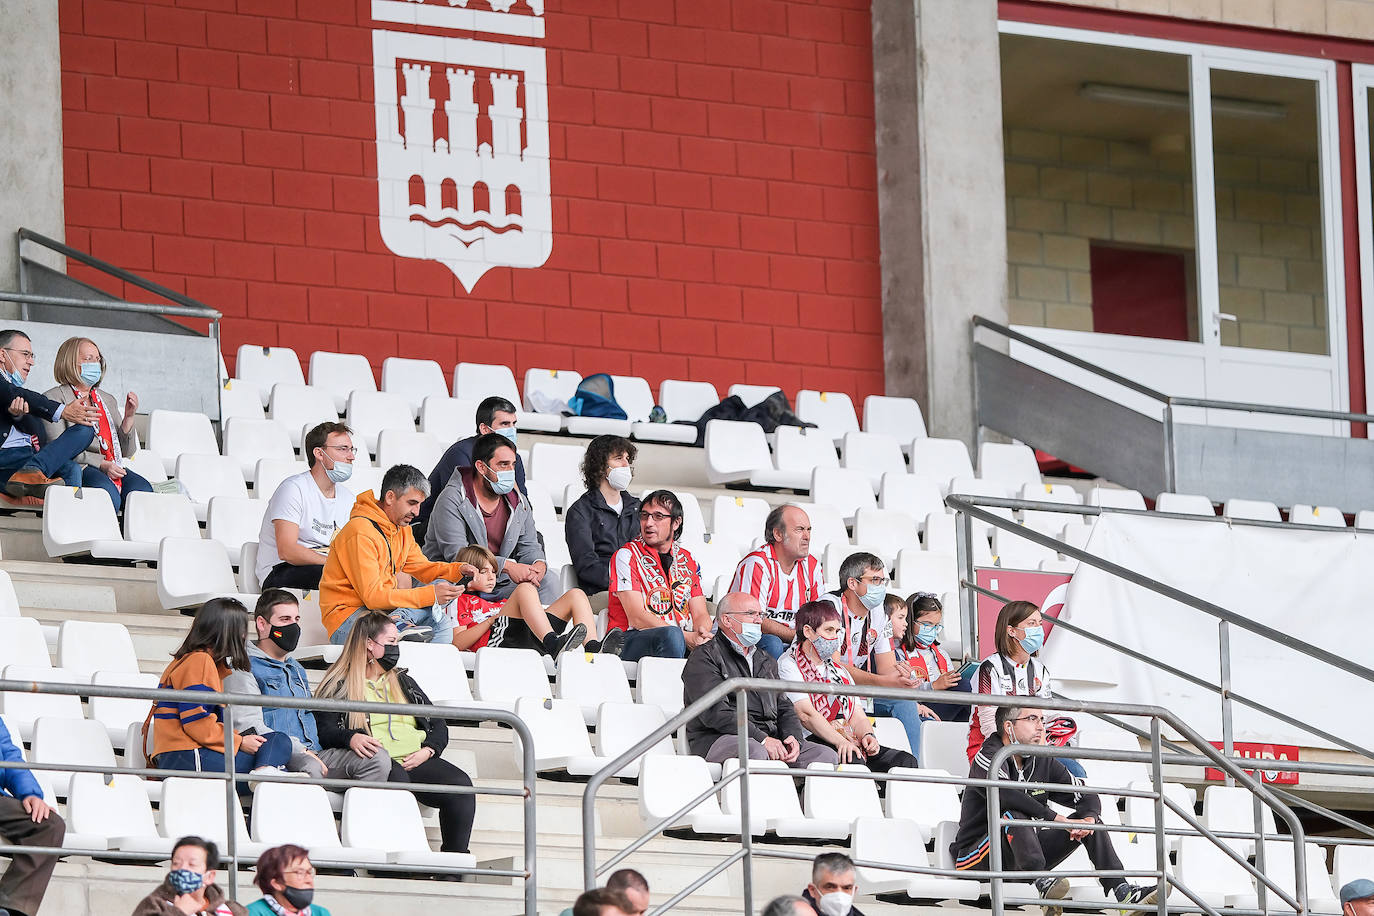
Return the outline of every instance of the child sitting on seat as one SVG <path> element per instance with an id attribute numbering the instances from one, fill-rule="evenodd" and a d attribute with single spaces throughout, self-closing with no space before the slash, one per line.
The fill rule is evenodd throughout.
<path id="1" fill-rule="evenodd" d="M 453 643 L 459 650 L 474 650 L 485 646 L 534 649 L 556 658 L 562 651 L 581 647 L 589 632 L 594 633 L 595 621 L 585 594 L 577 588 L 567 592 L 545 610 L 534 585 L 526 582 L 518 584 L 504 604 L 482 599 L 481 594 L 493 590 L 497 575 L 497 559 L 491 551 L 478 545 L 470 545 L 461 549 L 455 562 L 471 564 L 478 572 L 466 585 L 465 591 L 441 609 L 455 621 Z M 588 651 L 617 654 L 624 635 L 617 633 L 603 641 L 593 639 L 586 642 Z"/>

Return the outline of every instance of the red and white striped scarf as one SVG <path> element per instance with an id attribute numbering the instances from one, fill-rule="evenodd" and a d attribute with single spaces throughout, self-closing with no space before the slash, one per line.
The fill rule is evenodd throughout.
<path id="1" fill-rule="evenodd" d="M 688 562 L 686 555 L 674 542 L 670 567 L 671 580 L 665 577 L 658 552 L 647 547 L 641 538 L 635 538 L 626 545 L 631 553 L 644 589 L 646 609 L 660 617 L 669 618 L 680 627 L 689 619 L 687 605 L 692 595 L 694 571 Z"/>
<path id="2" fill-rule="evenodd" d="M 800 673 L 806 683 L 830 683 L 844 685 L 852 685 L 853 681 L 846 672 L 830 660 L 824 660 L 819 666 L 810 659 L 802 647 L 805 640 L 798 638 L 790 649 Z M 847 724 L 853 709 L 854 697 L 829 694 L 809 694 L 811 703 L 829 722 Z"/>

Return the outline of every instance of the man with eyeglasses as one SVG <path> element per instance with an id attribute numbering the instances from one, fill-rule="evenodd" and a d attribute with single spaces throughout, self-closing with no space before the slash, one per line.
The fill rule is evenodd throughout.
<path id="1" fill-rule="evenodd" d="M 616 551 L 610 562 L 611 595 L 608 607 L 608 629 L 620 629 L 626 634 L 620 658 L 634 662 L 645 656 L 681 658 L 712 637 L 712 624 L 700 583 L 700 569 L 692 555 L 678 544 L 684 523 L 682 504 L 671 490 L 657 490 L 645 496 L 640 509 L 640 536 Z"/>
<path id="2" fill-rule="evenodd" d="M 355 454 L 350 428 L 342 422 L 325 422 L 308 431 L 303 444 L 309 470 L 286 478 L 271 496 L 260 529 L 256 570 L 262 589 L 279 588 L 318 589 L 330 545 L 336 533 L 348 522 L 356 495 L 343 483 L 350 478 Z"/>
<path id="3" fill-rule="evenodd" d="M 48 486 L 56 484 L 81 485 L 81 469 L 75 460 L 94 439 L 100 412 L 86 400 L 79 399 L 65 405 L 24 387 L 35 360 L 31 339 L 17 329 L 0 330 L 0 402 L 6 409 L 0 412 L 0 480 L 4 480 L 4 490 L 11 498 L 38 503 Z M 60 418 L 71 425 L 51 442 L 46 441 L 45 421 L 57 422 Z"/>
<path id="4" fill-rule="evenodd" d="M 1010 826 L 1000 829 L 1004 870 L 1047 871 L 1065 860 L 1080 844 L 1084 846 L 1095 869 L 1106 873 L 1123 869 L 1108 832 L 1085 829 L 1083 825 L 1102 824 L 1099 796 L 1081 791 L 1078 782 L 1058 758 L 1011 754 L 994 777 L 988 774 L 995 752 L 1006 746 L 1045 745 L 1044 714 L 1039 708 L 998 707 L 995 717 L 996 733 L 989 736 L 970 764 L 969 778 L 976 780 L 995 779 L 1008 782 L 998 788 L 1003 818 L 1057 822 L 1061 827 Z M 968 784 L 963 793 L 959 824 L 951 850 L 956 870 L 983 870 L 989 868 L 991 842 L 988 830 L 987 788 Z M 1157 887 L 1133 884 L 1118 876 L 1104 876 L 1099 879 L 1105 893 L 1118 903 L 1149 904 L 1156 900 Z M 1049 902 L 1065 898 L 1069 889 L 1068 878 L 1047 876 L 1034 879 L 1035 888 L 1044 901 L 1044 916 L 1062 916 L 1063 908 Z M 1018 788 L 1017 783 L 1060 784 L 1064 789 Z M 1047 801 L 1073 810 L 1069 817 L 1052 810 Z"/>
<path id="5" fill-rule="evenodd" d="M 778 662 L 759 645 L 764 617 L 758 598 L 746 592 L 732 592 L 722 598 L 717 608 L 717 634 L 689 656 L 682 674 L 684 705 L 690 705 L 726 680 L 739 676 L 779 680 Z M 806 739 L 802 725 L 790 699 L 780 693 L 748 693 L 748 743 L 750 759 L 779 760 L 801 770 L 816 762 L 834 764 L 839 760 L 835 750 Z M 735 695 L 727 695 L 687 725 L 687 738 L 691 753 L 719 764 L 739 755 Z"/>

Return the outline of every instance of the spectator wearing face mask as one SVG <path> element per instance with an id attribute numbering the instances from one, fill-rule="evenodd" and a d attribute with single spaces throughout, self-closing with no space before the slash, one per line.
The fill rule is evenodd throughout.
<path id="1" fill-rule="evenodd" d="M 308 856 L 307 849 L 293 844 L 286 844 L 265 850 L 258 858 L 255 871 L 255 883 L 265 896 L 247 907 L 247 916 L 330 916 L 329 911 L 314 901 L 316 871 Z"/>
<path id="2" fill-rule="evenodd" d="M 480 438 L 491 433 L 503 435 L 514 447 L 517 442 L 517 418 L 515 405 L 504 397 L 493 396 L 485 399 L 478 406 L 475 417 L 476 435 L 457 441 L 446 450 L 429 475 L 429 496 L 420 507 L 415 522 L 415 538 L 422 543 L 425 539 L 430 516 L 440 493 L 459 467 L 470 467 L 473 463 L 473 449 Z M 526 474 L 522 459 L 517 455 L 514 467 L 515 486 L 522 493 L 526 493 Z"/>
<path id="3" fill-rule="evenodd" d="M 35 360 L 32 341 L 19 330 L 0 330 L 0 477 L 7 495 L 16 500 L 41 501 L 47 486 L 64 482 L 69 486 L 81 486 L 82 471 L 76 460 L 93 441 L 101 412 L 87 401 L 76 400 L 65 405 L 24 387 Z M 46 422 L 66 421 L 69 425 L 58 437 L 49 440 Z"/>
<path id="4" fill-rule="evenodd" d="M 246 647 L 250 670 L 234 670 L 225 678 L 224 689 L 230 693 L 308 699 L 312 696 L 305 669 L 290 654 L 298 645 L 301 631 L 299 603 L 295 595 L 282 589 L 268 589 L 258 598 L 253 617 L 256 639 L 248 640 Z M 303 772 L 310 776 L 386 781 L 391 770 L 390 759 L 382 753 L 362 758 L 350 749 L 321 747 L 314 713 L 305 708 L 237 705 L 232 710 L 234 727 L 241 733 L 263 735 L 281 732 L 290 738 L 292 750 L 287 769 L 292 772 Z"/>
<path id="5" fill-rule="evenodd" d="M 566 540 L 580 587 L 590 597 L 594 609 L 605 607 L 609 601 L 610 561 L 617 550 L 639 534 L 639 500 L 629 492 L 638 448 L 629 440 L 620 436 L 603 435 L 590 440 L 580 468 L 587 491 L 564 512 Z"/>
<path id="6" fill-rule="evenodd" d="M 89 338 L 73 337 L 60 344 L 54 363 L 53 375 L 58 384 L 44 395 L 64 405 L 79 402 L 98 411 L 92 442 L 75 459 L 81 467 L 81 486 L 102 488 L 109 494 L 116 512 L 121 511 L 124 497 L 133 492 L 152 492 L 152 486 L 146 479 L 126 467 L 126 459 L 139 450 L 139 440 L 134 424 L 139 401 L 134 392 L 128 392 L 122 403 L 109 392 L 99 387 L 106 375 L 106 363 L 97 345 Z M 46 424 L 47 441 L 54 441 L 70 428 L 71 424 L 64 416 Z"/>
<path id="7" fill-rule="evenodd" d="M 470 776 L 440 756 L 450 740 L 447 721 L 439 718 L 357 711 L 320 713 L 316 716 L 320 739 L 325 748 L 350 749 L 362 759 L 383 751 L 392 761 L 390 782 L 472 786 Z M 318 697 L 364 702 L 433 705 L 428 697 L 404 668 L 399 668 L 399 636 L 395 623 L 384 613 L 368 612 L 354 622 L 338 660 L 326 673 L 316 693 Z M 414 794 L 421 803 L 438 809 L 443 851 L 467 853 L 476 808 L 474 796 L 418 791 Z"/>
<path id="8" fill-rule="evenodd" d="M 318 589 L 330 546 L 336 534 L 348 521 L 355 502 L 355 493 L 344 483 L 350 479 L 356 453 L 349 426 L 339 422 L 326 422 L 313 427 L 304 437 L 303 451 L 309 470 L 285 478 L 270 498 L 260 528 L 256 573 L 263 589 L 280 588 Z"/>
<path id="9" fill-rule="evenodd" d="M 217 846 L 212 842 L 197 836 L 187 836 L 179 839 L 173 848 L 169 872 L 162 884 L 140 902 L 131 916 L 239 916 L 247 916 L 247 910 L 237 903 L 227 899 L 222 889 L 215 882 L 219 860 Z"/>
<path id="10" fill-rule="evenodd" d="M 822 853 L 813 860 L 811 882 L 803 893 L 803 900 L 812 907 L 819 916 L 863 916 L 862 912 L 852 905 L 856 892 L 856 875 L 853 862 L 848 856 L 841 853 Z"/>
<path id="11" fill-rule="evenodd" d="M 895 632 L 893 638 L 894 655 L 917 677 L 917 690 L 929 690 L 927 705 L 941 721 L 966 721 L 969 715 L 969 707 L 956 704 L 936 702 L 937 698 L 950 691 L 969 691 L 962 679 L 960 666 L 953 661 L 939 643 L 945 632 L 942 601 L 932 593 L 916 592 L 905 603 L 907 620 L 904 632 Z M 897 616 L 891 613 L 888 620 L 895 621 Z M 971 667 L 963 673 L 973 675 Z"/>
<path id="12" fill-rule="evenodd" d="M 480 437 L 472 448 L 472 466 L 456 468 L 434 504 L 424 541 L 424 555 L 434 562 L 453 562 L 459 551 L 472 544 L 488 548 L 498 559 L 497 581 L 491 591 L 482 596 L 491 601 L 505 601 L 520 583 L 529 583 L 537 589 L 541 603 L 551 605 L 564 594 L 560 577 L 550 573 L 534 522 L 533 509 L 527 497 L 516 486 L 516 448 L 505 436 L 495 433 Z"/>

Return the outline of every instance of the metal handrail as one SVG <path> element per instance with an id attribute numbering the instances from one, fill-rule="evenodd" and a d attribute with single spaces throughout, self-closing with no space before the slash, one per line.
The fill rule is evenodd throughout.
<path id="1" fill-rule="evenodd" d="M 510 711 L 443 705 L 354 701 L 335 698 L 305 698 L 109 685 L 94 685 L 0 679 L 0 693 L 29 693 L 88 697 L 93 696 L 140 700 L 181 702 L 222 706 L 229 722 L 235 706 L 305 709 L 314 712 L 365 712 L 468 721 L 493 721 L 511 727 L 518 736 L 522 759 L 521 788 L 468 786 L 419 783 L 397 784 L 395 788 L 444 794 L 519 797 L 523 799 L 523 869 L 471 868 L 427 865 L 429 871 L 447 874 L 522 878 L 525 916 L 537 916 L 537 882 L 536 775 L 533 736 L 527 724 Z M 235 784 L 249 775 L 234 771 L 233 730 L 225 728 L 224 770 L 190 771 L 150 767 L 134 768 L 0 760 L 0 769 L 53 770 L 220 780 L 226 784 L 226 851 L 229 899 L 237 899 L 239 859 L 236 815 L 241 811 Z M 133 861 L 166 858 L 160 854 L 60 847 L 41 847 L 0 844 L 0 855 L 26 854 L 81 855 Z M 250 781 L 316 785 L 329 789 L 345 789 L 357 786 L 377 787 L 376 783 L 327 777 L 315 778 L 302 775 L 253 774 Z M 359 867 L 380 871 L 414 871 L 414 866 L 370 863 Z"/>
<path id="2" fill-rule="evenodd" d="M 749 692 L 784 693 L 796 687 L 785 682 L 755 678 L 732 678 L 722 682 L 649 733 L 590 777 L 583 794 L 583 867 L 585 888 L 595 888 L 598 875 L 619 863 L 718 789 L 746 773 L 778 772 L 751 766 L 748 755 L 748 700 Z M 595 817 L 597 792 L 606 781 L 667 737 L 733 693 L 738 743 L 738 767 L 673 815 L 659 820 L 606 863 L 597 864 Z M 1303 855 L 1301 822 L 1288 806 L 1248 773 L 1235 760 L 1212 747 L 1170 711 L 1161 707 L 1055 698 L 979 695 L 952 692 L 942 699 L 957 705 L 1007 706 L 1095 714 L 1143 717 L 1152 719 L 1151 790 L 1113 790 L 1110 794 L 1147 796 L 1155 800 L 1157 868 L 1151 875 L 1161 883 L 1158 913 L 1167 913 L 1164 884 L 1176 886 L 1212 916 L 1216 912 L 1165 870 L 1163 766 L 1160 725 L 1166 723 L 1197 748 L 1196 759 L 1216 767 L 1241 784 L 1289 825 L 1295 838 L 1295 855 Z M 753 913 L 752 858 L 800 858 L 798 854 L 753 848 L 753 824 L 749 804 L 749 779 L 740 782 L 740 848 L 651 912 L 664 913 L 735 862 L 743 861 L 743 907 L 746 914 Z M 1035 900 L 1003 901 L 1000 883 L 1006 873 L 1000 869 L 1000 844 L 994 844 L 991 871 L 962 871 L 871 862 L 856 864 L 893 870 L 960 878 L 991 877 L 994 912 L 1001 912 L 1003 903 L 1039 903 Z M 834 771 L 826 773 L 827 778 L 856 778 L 883 781 L 932 781 L 988 785 L 988 809 L 992 835 L 998 835 L 1000 809 L 995 799 L 1000 781 L 954 777 L 932 778 L 922 775 Z M 808 683 L 807 692 L 868 698 L 910 699 L 909 689 Z M 1067 749 L 1034 747 L 1034 753 L 1105 760 L 1139 759 L 1145 752 L 1083 748 Z M 1300 914 L 1306 910 L 1306 883 L 1299 879 L 1296 909 Z M 1218 844 L 1222 838 L 1193 821 L 1201 835 Z M 996 773 L 1005 755 L 999 752 L 989 772 Z M 1119 909 L 1146 910 L 1150 907 L 1123 905 Z M 1257 808 L 1256 834 L 1263 836 Z M 1261 889 L 1270 881 L 1260 874 Z M 1276 885 L 1273 890 L 1288 899 Z"/>

